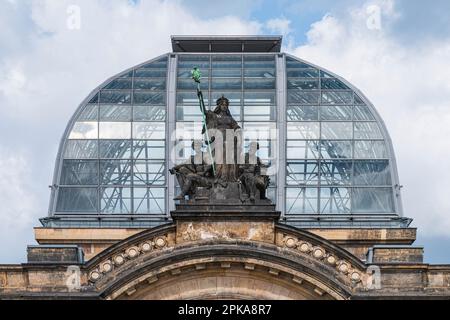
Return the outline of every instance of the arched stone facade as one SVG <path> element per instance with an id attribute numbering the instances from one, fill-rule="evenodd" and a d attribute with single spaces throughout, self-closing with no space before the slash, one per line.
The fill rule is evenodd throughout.
<path id="1" fill-rule="evenodd" d="M 364 265 L 355 257 L 324 239 L 307 232 L 280 225 L 273 225 L 273 242 L 238 238 L 230 239 L 212 238 L 177 242 L 177 226 L 171 224 L 140 233 L 116 244 L 93 259 L 86 266 L 89 284 L 104 299 L 188 299 L 211 298 L 286 299 L 349 299 L 356 287 L 363 288 L 366 278 Z M 193 223 L 198 232 L 211 232 L 211 225 L 203 231 L 201 225 Z"/>

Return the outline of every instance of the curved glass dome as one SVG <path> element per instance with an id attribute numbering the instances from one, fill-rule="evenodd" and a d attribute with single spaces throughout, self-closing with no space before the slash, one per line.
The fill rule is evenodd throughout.
<path id="1" fill-rule="evenodd" d="M 230 99 L 230 110 L 243 129 L 279 130 L 276 143 L 268 139 L 260 139 L 259 157 L 265 161 L 279 161 L 276 173 L 271 179 L 269 195 L 276 204 L 286 222 L 300 227 L 373 226 L 397 226 L 408 222 L 402 216 L 395 160 L 391 142 L 383 122 L 370 102 L 356 89 L 343 79 L 323 69 L 286 54 L 273 53 L 189 53 L 178 52 L 165 55 L 122 72 L 95 89 L 79 107 L 69 123 L 62 139 L 55 169 L 49 217 L 41 220 L 45 226 L 148 227 L 165 222 L 169 217 L 177 187 L 174 179 L 165 169 L 174 165 L 169 156 L 176 140 L 185 145 L 180 154 L 185 158 L 190 156 L 191 141 L 184 133 L 194 128 L 200 116 L 194 82 L 190 78 L 190 71 L 194 66 L 202 69 L 203 77 L 202 86 L 207 106 L 211 108 L 217 98 L 224 95 Z"/>

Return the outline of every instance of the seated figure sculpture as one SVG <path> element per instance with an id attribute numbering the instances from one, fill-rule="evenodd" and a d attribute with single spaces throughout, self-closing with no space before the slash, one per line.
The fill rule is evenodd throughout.
<path id="1" fill-rule="evenodd" d="M 186 196 L 193 197 L 191 196 L 195 195 L 197 187 L 202 187 L 211 188 L 213 181 L 212 166 L 205 164 L 195 164 L 191 156 L 191 162 L 186 163 L 178 165 L 169 170 L 170 173 L 176 175 L 178 182 L 181 188 L 181 193 L 173 199 L 176 200 L 184 200 Z"/>
<path id="2" fill-rule="evenodd" d="M 266 196 L 266 190 L 268 187 L 270 180 L 268 176 L 263 174 L 262 169 L 266 169 L 268 166 L 263 163 L 260 158 L 255 155 L 252 158 L 251 153 L 245 153 L 245 163 L 240 165 L 239 166 L 239 180 L 241 183 L 246 194 L 248 200 L 253 203 L 255 202 L 256 196 L 257 191 L 259 191 L 260 198 L 258 199 L 263 200 L 267 199 Z M 256 149 L 259 150 L 259 145 L 258 143 Z"/>

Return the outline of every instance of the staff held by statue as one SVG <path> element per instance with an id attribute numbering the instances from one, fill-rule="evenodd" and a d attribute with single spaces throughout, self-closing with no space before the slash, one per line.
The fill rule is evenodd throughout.
<path id="1" fill-rule="evenodd" d="M 202 123 L 203 121 L 202 131 L 205 135 L 205 142 L 208 148 L 209 155 L 212 162 L 212 165 L 213 175 L 216 176 L 216 170 L 213 156 L 212 155 L 211 145 L 212 141 L 210 141 L 210 140 L 207 128 L 206 119 L 206 110 L 203 97 L 203 94 L 200 87 L 201 79 L 201 73 L 199 69 L 200 68 L 195 67 L 194 68 L 191 72 L 192 76 L 192 78 L 197 84 L 197 94 L 199 101 L 200 108 L 202 115 Z"/>

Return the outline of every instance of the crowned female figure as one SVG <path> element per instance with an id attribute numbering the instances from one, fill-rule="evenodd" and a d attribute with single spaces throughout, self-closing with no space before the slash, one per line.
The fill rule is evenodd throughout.
<path id="1" fill-rule="evenodd" d="M 236 146 L 236 140 L 233 134 L 233 141 L 227 142 L 227 130 L 238 130 L 240 127 L 231 114 L 229 108 L 229 100 L 222 95 L 216 102 L 216 108 L 212 111 L 201 108 L 206 120 L 206 129 L 212 132 L 209 143 L 215 143 L 214 147 L 215 153 L 213 154 L 218 155 L 217 148 L 222 148 L 222 160 L 215 159 L 216 163 L 216 180 L 218 183 L 237 182 L 238 176 L 237 156 L 237 152 L 240 152 Z M 233 161 L 228 164 L 227 157 L 227 152 L 233 152 Z M 220 132 L 222 136 L 220 140 L 216 137 Z M 222 141 L 222 146 L 216 145 Z M 202 130 L 205 131 L 205 126 Z M 215 132 L 210 129 L 215 129 Z"/>

